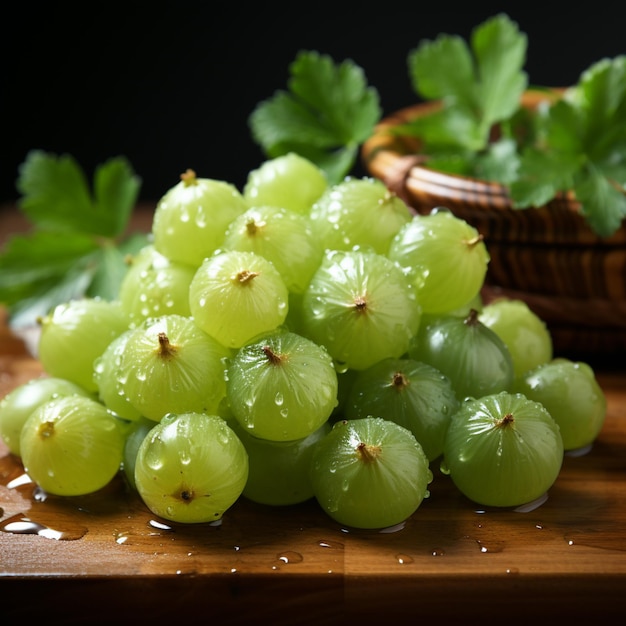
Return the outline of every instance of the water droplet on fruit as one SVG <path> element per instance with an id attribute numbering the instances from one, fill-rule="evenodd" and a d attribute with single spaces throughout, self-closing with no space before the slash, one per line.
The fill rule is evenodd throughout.
<path id="1" fill-rule="evenodd" d="M 200 228 L 205 228 L 207 225 L 207 221 L 205 213 L 202 209 L 201 206 L 196 214 L 195 219 L 195 221 L 196 225 Z"/>
<path id="2" fill-rule="evenodd" d="M 229 436 L 228 432 L 224 430 L 222 430 L 217 434 L 217 438 L 223 445 L 227 445 L 230 443 L 231 439 Z"/>
<path id="3" fill-rule="evenodd" d="M 147 465 L 154 471 L 160 470 L 163 464 L 162 460 L 164 455 L 162 451 L 163 446 L 163 442 L 158 438 L 154 438 L 151 443 L 152 444 L 149 448 L 145 458 Z"/>
<path id="4" fill-rule="evenodd" d="M 277 406 L 282 406 L 284 402 L 284 397 L 282 393 L 281 392 L 277 392 L 274 397 L 274 401 Z"/>
<path id="5" fill-rule="evenodd" d="M 347 363 L 335 360 L 334 363 L 337 373 L 342 374 L 347 372 L 349 368 L 348 367 Z"/>

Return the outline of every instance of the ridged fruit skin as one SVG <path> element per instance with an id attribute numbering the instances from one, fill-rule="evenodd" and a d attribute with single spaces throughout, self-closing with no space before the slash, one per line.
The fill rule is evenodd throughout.
<path id="1" fill-rule="evenodd" d="M 428 460 L 420 445 L 409 430 L 382 418 L 369 417 L 355 420 L 341 420 L 335 423 L 332 429 L 316 446 L 311 465 L 311 480 L 316 498 L 323 510 L 338 523 L 355 528 L 376 529 L 391 527 L 403 522 L 418 509 L 424 498 L 429 496 L 428 486 L 433 477 Z"/>
<path id="2" fill-rule="evenodd" d="M 528 399 L 522 394 L 502 392 L 477 399 L 470 399 L 464 402 L 451 421 L 446 437 L 442 467 L 462 493 L 471 500 L 481 505 L 499 507 L 515 507 L 530 503 L 544 495 L 557 479 L 563 460 L 564 449 L 559 427 L 543 405 Z"/>

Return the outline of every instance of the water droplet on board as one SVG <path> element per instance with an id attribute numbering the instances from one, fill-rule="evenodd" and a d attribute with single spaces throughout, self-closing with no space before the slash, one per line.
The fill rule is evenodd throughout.
<path id="1" fill-rule="evenodd" d="M 583 546 L 605 550 L 621 552 L 626 552 L 626 538 L 623 532 L 623 527 L 616 525 L 614 528 L 606 527 L 601 530 L 593 529 L 570 530 L 563 536 L 569 546 Z"/>
<path id="2" fill-rule="evenodd" d="M 278 560 L 284 563 L 299 563 L 303 561 L 303 556 L 299 553 L 295 551 L 286 551 L 277 555 Z"/>
<path id="3" fill-rule="evenodd" d="M 48 498 L 48 493 L 40 487 L 38 486 L 37 485 L 33 491 L 33 495 L 32 496 L 34 501 L 40 503 L 41 503 L 45 502 Z"/>
<path id="4" fill-rule="evenodd" d="M 14 489 L 26 485 L 32 485 L 33 482 L 29 475 L 24 473 L 19 476 L 15 478 L 8 482 L 6 486 L 10 489 Z"/>
<path id="5" fill-rule="evenodd" d="M 81 526 L 77 526 L 63 530 L 58 530 L 35 521 L 21 514 L 17 514 L 4 520 L 0 524 L 0 531 L 7 533 L 18 534 L 35 534 L 46 538 L 58 540 L 76 540 L 81 538 L 87 533 L 87 529 Z"/>
<path id="6" fill-rule="evenodd" d="M 405 554 L 397 554 L 396 553 L 395 558 L 399 564 L 410 564 L 414 562 L 414 560 L 412 557 Z"/>
<path id="7" fill-rule="evenodd" d="M 489 542 L 488 544 L 481 540 L 475 540 L 479 547 L 481 553 L 498 553 L 503 551 L 505 546 L 505 542 L 497 542 L 499 541 Z"/>
<path id="8" fill-rule="evenodd" d="M 172 526 L 167 524 L 163 522 L 152 519 L 148 521 L 148 525 L 153 528 L 160 530 L 168 531 L 172 531 L 174 530 Z"/>

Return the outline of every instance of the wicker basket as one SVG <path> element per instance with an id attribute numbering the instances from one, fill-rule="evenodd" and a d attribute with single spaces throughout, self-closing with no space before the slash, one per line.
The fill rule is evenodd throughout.
<path id="1" fill-rule="evenodd" d="M 483 296 L 487 301 L 498 296 L 521 298 L 546 322 L 552 334 L 556 353 L 577 358 L 626 355 L 626 224 L 611 237 L 603 239 L 595 235 L 579 212 L 578 205 L 571 195 L 562 195 L 540 209 L 513 209 L 506 188 L 499 184 L 439 172 L 425 167 L 418 153 L 418 141 L 414 138 L 398 136 L 388 132 L 391 128 L 432 110 L 434 103 L 424 103 L 405 108 L 384 119 L 362 149 L 363 163 L 368 172 L 381 180 L 401 197 L 418 213 L 427 213 L 436 207 L 446 207 L 475 227 L 483 235 L 491 257 Z M 524 106 L 533 107 L 544 95 L 529 91 L 523 98 Z"/>

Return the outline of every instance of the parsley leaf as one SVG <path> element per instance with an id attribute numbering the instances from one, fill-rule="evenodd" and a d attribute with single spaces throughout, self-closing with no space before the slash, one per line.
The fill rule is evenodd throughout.
<path id="1" fill-rule="evenodd" d="M 611 60 L 603 59 L 584 72 L 578 84 L 567 91 L 562 99 L 551 106 L 543 119 L 544 127 L 537 142 L 525 150 L 522 156 L 518 180 L 510 184 L 511 197 L 517 207 L 540 206 L 559 192 L 572 190 L 581 205 L 581 211 L 595 232 L 601 236 L 609 236 L 618 229 L 626 214 L 626 93 L 626 55 Z"/>
<path id="2" fill-rule="evenodd" d="M 84 172 L 70 155 L 57 156 L 40 151 L 31 151 L 20 168 L 17 189 L 21 193 L 20 208 L 36 226 L 43 229 L 89 233 L 106 237 L 115 237 L 121 235 L 126 227 L 140 188 L 140 180 L 135 176 L 124 158 L 112 159 L 97 168 L 94 177 L 94 193 L 92 197 Z"/>
<path id="3" fill-rule="evenodd" d="M 259 103 L 250 116 L 249 123 L 253 138 L 261 147 L 270 159 L 291 152 L 296 152 L 312 161 L 325 171 L 331 183 L 339 182 L 353 167 L 358 157 L 360 146 L 372 133 L 382 114 L 377 91 L 368 85 L 362 69 L 349 59 L 338 65 L 328 56 L 312 51 L 301 51 L 291 65 L 287 91 L 278 91 L 270 98 Z"/>
<path id="4" fill-rule="evenodd" d="M 526 74 L 522 69 L 525 61 L 527 38 L 505 14 L 499 14 L 480 25 L 472 32 L 471 49 L 461 37 L 443 34 L 432 40 L 425 40 L 408 55 L 409 76 L 416 94 L 426 99 L 441 100 L 441 109 L 432 115 L 415 120 L 398 130 L 420 137 L 424 142 L 426 152 L 431 152 L 441 146 L 480 151 L 488 146 L 493 125 L 512 116 L 519 107 L 520 97 L 528 83 Z"/>
<path id="5" fill-rule="evenodd" d="M 10 237 L 0 252 L 0 303 L 7 307 L 12 327 L 32 325 L 40 315 L 44 315 L 54 306 L 71 299 L 87 295 L 112 299 L 117 296 L 119 285 L 126 270 L 125 254 L 135 252 L 148 242 L 145 234 L 126 237 L 125 233 L 138 196 L 141 182 L 125 159 L 120 157 L 108 161 L 96 168 L 92 193 L 84 172 L 70 155 L 59 156 L 41 151 L 30 151 L 20 169 L 16 186 L 21 195 L 18 206 L 32 224 L 31 233 Z"/>

